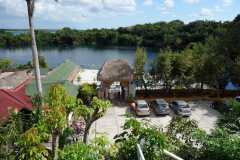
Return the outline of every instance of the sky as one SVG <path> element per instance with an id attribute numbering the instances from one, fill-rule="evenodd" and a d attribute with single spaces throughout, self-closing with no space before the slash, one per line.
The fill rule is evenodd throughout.
<path id="1" fill-rule="evenodd" d="M 138 24 L 153 23 L 161 21 L 169 22 L 178 19 L 182 21 L 186 24 L 193 21 L 198 20 L 232 21 L 239 13 L 240 0 L 61 0 L 57 3 L 53 0 L 36 0 L 33 20 L 35 29 L 60 29 L 67 27 L 74 29 L 83 30 L 97 28 L 99 29 L 104 28 L 110 29 L 112 28 L 116 29 L 119 27 L 126 27 Z M 0 0 L 0 29 L 29 29 L 29 26 L 26 0 Z"/>

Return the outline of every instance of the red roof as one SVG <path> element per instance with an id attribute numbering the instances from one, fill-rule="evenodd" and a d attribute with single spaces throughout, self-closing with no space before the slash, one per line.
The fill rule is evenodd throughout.
<path id="1" fill-rule="evenodd" d="M 26 81 L 16 88 L 17 89 L 12 90 L 0 89 L 0 115 L 7 118 L 0 120 L 1 121 L 5 121 L 8 119 L 7 114 L 7 108 L 9 107 L 13 107 L 13 109 L 17 108 L 19 111 L 25 108 L 30 109 L 28 110 L 32 110 L 34 109 L 32 103 L 30 99 L 30 96 L 26 96 L 25 93 L 25 85 L 33 79 L 35 77 L 32 77 Z"/>

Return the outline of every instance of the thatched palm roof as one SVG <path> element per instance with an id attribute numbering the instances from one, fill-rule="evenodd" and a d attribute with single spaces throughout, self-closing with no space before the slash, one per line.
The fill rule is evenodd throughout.
<path id="1" fill-rule="evenodd" d="M 97 76 L 97 80 L 100 81 L 130 81 L 135 79 L 135 76 L 133 71 L 129 65 L 128 64 L 126 60 L 106 60 L 105 62 L 99 71 Z"/>

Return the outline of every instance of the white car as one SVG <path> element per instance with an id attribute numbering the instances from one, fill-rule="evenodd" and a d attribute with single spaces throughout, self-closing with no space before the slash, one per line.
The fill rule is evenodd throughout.
<path id="1" fill-rule="evenodd" d="M 238 97 L 235 97 L 235 101 L 240 102 L 240 96 L 236 96 Z"/>
<path id="2" fill-rule="evenodd" d="M 146 101 L 144 100 L 137 100 L 136 102 L 135 100 L 136 108 L 135 106 L 136 115 L 150 115 L 150 109 Z"/>

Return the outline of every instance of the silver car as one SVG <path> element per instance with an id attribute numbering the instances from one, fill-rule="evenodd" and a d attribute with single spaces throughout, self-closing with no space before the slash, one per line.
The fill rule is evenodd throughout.
<path id="1" fill-rule="evenodd" d="M 136 102 L 135 100 L 136 108 L 135 106 L 136 115 L 150 115 L 150 109 L 146 101 L 144 100 L 137 100 Z"/>
<path id="2" fill-rule="evenodd" d="M 155 115 L 164 115 L 168 114 L 169 116 L 169 112 L 170 110 L 168 105 L 164 99 L 155 99 L 151 101 L 150 102 L 150 107 L 154 109 L 153 110 L 155 113 Z"/>
<path id="3" fill-rule="evenodd" d="M 176 115 L 190 116 L 191 115 L 193 110 L 191 108 L 185 101 L 181 100 L 173 100 L 175 101 L 170 101 L 169 104 L 170 107 Z"/>

